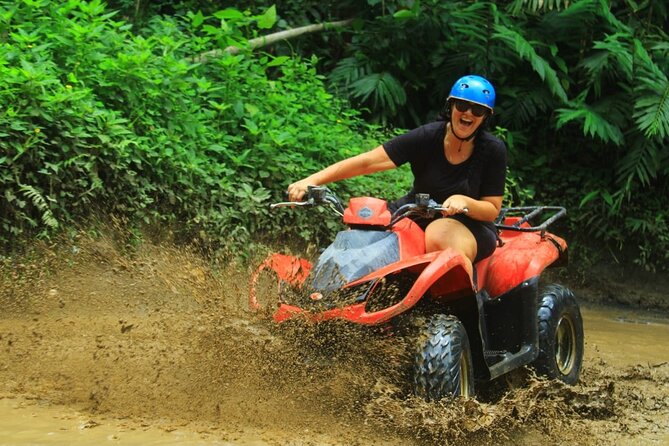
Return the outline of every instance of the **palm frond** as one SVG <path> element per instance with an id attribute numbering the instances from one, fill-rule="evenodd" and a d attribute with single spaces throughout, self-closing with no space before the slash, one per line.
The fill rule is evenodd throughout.
<path id="1" fill-rule="evenodd" d="M 536 13 L 540 11 L 546 11 L 557 10 L 565 8 L 570 4 L 570 0 L 513 0 L 507 7 L 507 11 L 514 15 L 517 15 L 521 13 Z"/>
<path id="2" fill-rule="evenodd" d="M 593 88 L 596 97 L 600 97 L 602 89 L 603 79 L 608 71 L 611 61 L 610 55 L 608 51 L 599 50 L 601 51 L 594 51 L 581 62 L 581 66 L 585 71 L 587 81 Z"/>
<path id="3" fill-rule="evenodd" d="M 500 124 L 506 127 L 521 129 L 525 127 L 548 110 L 552 110 L 555 102 L 553 98 L 546 89 L 542 89 L 530 88 L 530 81 L 523 82 L 523 79 L 517 79 L 516 86 L 504 87 L 500 88 L 500 93 L 503 93 L 505 100 L 499 104 L 499 116 L 501 120 Z"/>
<path id="4" fill-rule="evenodd" d="M 634 54 L 631 48 L 630 42 L 633 35 L 626 33 L 616 33 L 605 37 L 604 41 L 595 41 L 593 45 L 593 50 L 599 50 L 606 51 L 609 57 L 610 62 L 616 62 L 616 64 L 612 63 L 608 63 L 607 70 L 614 70 L 622 79 L 631 80 L 633 76 L 634 62 Z"/>
<path id="5" fill-rule="evenodd" d="M 669 134 L 669 81 L 666 74 L 654 63 L 639 41 L 635 41 L 635 54 L 640 66 L 634 87 L 635 100 L 633 117 L 639 130 L 644 133 L 646 138 L 656 138 L 665 139 Z"/>
<path id="6" fill-rule="evenodd" d="M 584 103 L 578 103 L 572 108 L 563 108 L 556 110 L 557 116 L 557 128 L 559 129 L 569 123 L 576 122 L 581 123 L 584 136 L 597 137 L 606 143 L 611 142 L 618 146 L 622 145 L 624 139 L 623 134 L 620 128 L 605 118 L 606 110 L 598 110 Z"/>
<path id="7" fill-rule="evenodd" d="M 620 21 L 612 11 L 610 0 L 596 0 L 598 5 L 598 13 L 606 22 L 609 26 L 615 30 L 627 33 L 631 33 L 633 30 L 627 25 Z"/>
<path id="8" fill-rule="evenodd" d="M 568 3 L 564 9 L 550 12 L 542 15 L 537 26 L 537 31 L 541 33 L 545 38 L 551 41 L 569 41 L 580 38 L 593 27 L 597 21 L 597 15 L 598 5 L 596 0 L 581 0 L 572 3 Z"/>
<path id="9" fill-rule="evenodd" d="M 662 52 L 666 55 L 669 51 L 669 42 L 663 41 L 661 42 L 657 42 L 652 45 L 651 48 L 654 51 Z"/>
<path id="10" fill-rule="evenodd" d="M 346 89 L 353 83 L 371 72 L 371 69 L 368 60 L 358 57 L 353 56 L 342 59 L 338 62 L 335 67 L 328 76 L 330 82 Z"/>
<path id="11" fill-rule="evenodd" d="M 394 114 L 398 108 L 406 103 L 406 93 L 404 89 L 397 79 L 388 72 L 374 73 L 365 76 L 354 82 L 351 86 L 352 96 L 363 102 L 371 99 L 376 110 L 388 108 Z"/>
<path id="12" fill-rule="evenodd" d="M 541 42 L 531 42 L 527 40 L 520 33 L 505 26 L 500 25 L 496 25 L 493 37 L 503 42 L 515 51 L 518 57 L 530 63 L 533 69 L 539 76 L 542 80 L 546 82 L 551 92 L 563 102 L 568 102 L 567 96 L 565 91 L 556 72 L 545 59 L 538 55 L 533 46 L 541 46 Z"/>
<path id="13" fill-rule="evenodd" d="M 652 142 L 639 137 L 636 143 L 632 144 L 626 154 L 617 166 L 618 183 L 631 185 L 635 180 L 639 180 L 644 186 L 649 186 L 652 180 L 656 177 L 660 167 L 660 158 L 661 148 Z"/>

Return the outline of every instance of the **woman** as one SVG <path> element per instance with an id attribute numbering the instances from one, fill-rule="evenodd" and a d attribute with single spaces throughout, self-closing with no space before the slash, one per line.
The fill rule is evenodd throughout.
<path id="1" fill-rule="evenodd" d="M 309 185 L 322 185 L 351 177 L 392 169 L 409 162 L 414 176 L 414 184 L 409 194 L 389 206 L 395 208 L 412 201 L 416 193 L 426 193 L 445 208 L 442 217 L 423 223 L 427 252 L 453 248 L 474 263 L 492 254 L 496 245 L 496 231 L 493 222 L 499 213 L 503 199 L 506 170 L 506 147 L 502 141 L 482 129 L 494 109 L 495 93 L 492 84 L 483 77 L 470 75 L 457 79 L 446 101 L 447 120 L 429 123 L 397 137 L 370 151 L 338 162 L 306 178 L 291 184 L 288 188 L 289 199 L 295 201 L 302 200 Z"/>

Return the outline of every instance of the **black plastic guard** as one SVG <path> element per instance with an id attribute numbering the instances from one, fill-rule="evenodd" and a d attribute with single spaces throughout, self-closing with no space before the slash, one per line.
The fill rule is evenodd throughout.
<path id="1" fill-rule="evenodd" d="M 479 327 L 483 348 L 485 362 L 490 372 L 490 380 L 495 378 L 514 369 L 533 362 L 538 354 L 537 306 L 539 275 L 523 282 L 505 294 L 493 299 L 484 291 L 477 293 L 477 303 L 479 311 Z"/>

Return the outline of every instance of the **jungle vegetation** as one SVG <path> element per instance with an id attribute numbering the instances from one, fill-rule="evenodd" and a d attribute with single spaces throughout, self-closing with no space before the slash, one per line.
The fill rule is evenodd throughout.
<path id="1" fill-rule="evenodd" d="M 247 251 L 263 241 L 296 238 L 318 243 L 338 227 L 337 221 L 297 212 L 269 213 L 266 203 L 282 200 L 287 184 L 334 161 L 374 147 L 395 133 L 435 118 L 453 81 L 465 73 L 479 73 L 491 79 L 499 91 L 492 130 L 506 141 L 511 156 L 506 204 L 559 204 L 569 208 L 569 242 L 584 264 L 600 260 L 635 264 L 652 272 L 669 270 L 669 37 L 669 8 L 663 0 L 517 0 L 501 1 L 361 0 L 327 1 L 279 0 L 275 2 L 207 0 L 164 1 L 0 0 L 0 240 L 7 250 L 15 240 L 49 236 L 100 213 L 127 220 L 133 227 L 144 224 L 170 228 L 176 238 L 222 251 Z M 410 182 L 406 168 L 344 182 L 334 187 L 341 197 L 364 194 L 392 198 L 401 194 Z M 248 40 L 307 25 L 332 22 L 339 25 L 253 49 Z"/>

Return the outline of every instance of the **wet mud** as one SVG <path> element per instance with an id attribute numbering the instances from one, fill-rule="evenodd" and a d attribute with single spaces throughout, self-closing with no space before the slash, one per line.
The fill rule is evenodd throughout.
<path id="1" fill-rule="evenodd" d="M 541 444 L 669 444 L 669 326 L 666 319 L 585 307 L 586 354 L 581 382 L 573 387 L 536 378 L 530 370 L 520 370 L 481 389 L 478 399 L 428 403 L 412 397 L 406 375 L 406 349 L 392 337 L 339 327 L 327 331 L 296 325 L 279 329 L 248 312 L 246 302 L 250 270 L 231 264 L 215 269 L 196 255 L 170 247 L 145 244 L 131 249 L 111 238 L 80 238 L 75 242 L 43 247 L 19 260 L 4 258 L 0 267 L 0 444 L 84 444 L 108 442 L 136 444 L 326 445 Z M 32 431 L 22 424 L 27 412 L 32 413 Z"/>

